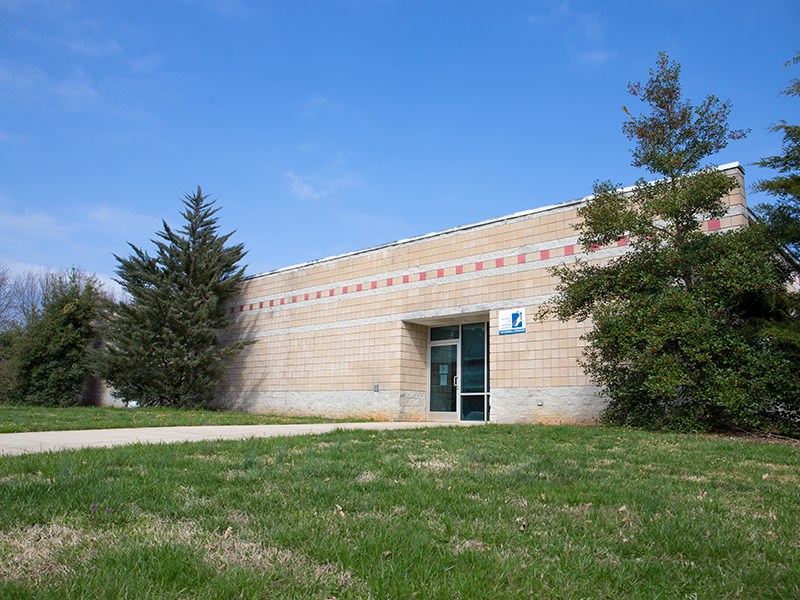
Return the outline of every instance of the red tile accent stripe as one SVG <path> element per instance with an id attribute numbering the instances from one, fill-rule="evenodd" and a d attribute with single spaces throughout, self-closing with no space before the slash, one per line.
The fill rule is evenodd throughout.
<path id="1" fill-rule="evenodd" d="M 720 229 L 720 219 L 708 220 L 708 229 L 712 231 Z M 564 256 L 574 255 L 574 245 L 564 246 Z M 523 253 L 516 256 L 517 264 L 527 263 L 527 255 Z M 475 271 L 483 271 L 485 261 L 474 262 Z M 505 258 L 499 258 L 494 261 L 497 268 L 505 267 Z M 540 259 L 547 259 L 551 256 L 549 250 L 541 250 Z M 455 274 L 459 275 L 464 273 L 464 265 L 457 265 L 455 269 Z M 617 242 L 618 246 L 628 246 L 628 238 L 624 237 Z M 436 278 L 443 278 L 445 269 L 436 269 Z M 393 286 L 396 278 L 386 278 L 386 287 Z M 315 296 L 313 292 L 304 294 L 302 301 L 306 301 Z M 419 272 L 419 281 L 425 281 L 427 277 L 427 272 Z M 344 286 L 340 289 L 342 294 L 347 294 L 352 286 Z M 409 283 L 410 275 L 402 275 L 402 283 Z M 371 289 L 377 289 L 379 281 L 371 281 L 370 285 Z M 355 291 L 361 292 L 364 288 L 364 284 L 357 284 Z M 335 295 L 336 287 L 327 291 L 330 298 Z M 322 298 L 324 291 L 316 291 L 316 299 Z M 291 303 L 298 303 L 298 296 L 291 296 Z M 280 305 L 284 305 L 289 298 L 280 298 Z M 275 306 L 277 300 L 269 300 L 269 307 Z M 243 312 L 246 305 L 239 305 L 239 312 Z M 236 312 L 236 306 L 230 308 L 231 315 Z M 254 310 L 255 303 L 249 304 L 249 310 Z M 263 309 L 265 302 L 259 302 L 259 309 Z M 599 246 L 593 246 L 593 250 L 597 250 Z"/>
<path id="2" fill-rule="evenodd" d="M 720 228 L 720 220 L 718 219 L 708 220 L 708 230 L 711 231 L 719 230 Z"/>
<path id="3" fill-rule="evenodd" d="M 628 240 L 627 236 L 619 240 L 618 239 L 617 245 L 621 247 L 622 246 L 627 246 L 628 244 Z"/>

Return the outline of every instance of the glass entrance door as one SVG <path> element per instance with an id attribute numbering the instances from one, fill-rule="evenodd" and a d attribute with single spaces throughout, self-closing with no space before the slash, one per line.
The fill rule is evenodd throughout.
<path id="1" fill-rule="evenodd" d="M 486 421 L 488 402 L 487 388 L 488 376 L 486 365 L 487 350 L 486 327 L 485 323 L 461 325 L 460 348 L 461 352 L 460 361 L 460 373 L 463 381 L 460 381 L 460 410 L 461 420 L 474 421 Z"/>
<path id="2" fill-rule="evenodd" d="M 429 407 L 431 418 L 438 420 L 456 420 L 457 416 L 459 348 L 458 342 L 444 345 L 431 346 L 430 350 Z"/>
<path id="3" fill-rule="evenodd" d="M 429 347 L 429 379 L 428 383 L 429 397 L 428 418 L 433 421 L 488 421 L 489 404 L 487 323 L 474 323 L 431 328 Z"/>

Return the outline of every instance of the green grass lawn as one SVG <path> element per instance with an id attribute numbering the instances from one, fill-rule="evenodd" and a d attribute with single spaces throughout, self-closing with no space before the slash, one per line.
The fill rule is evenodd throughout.
<path id="1" fill-rule="evenodd" d="M 800 467 L 796 445 L 757 444 L 719 437 L 645 433 L 626 429 L 492 425 L 467 428 L 437 428 L 390 432 L 339 431 L 324 435 L 151 446 L 141 445 L 0 458 L 0 598 L 160 598 L 370 598 L 374 599 L 585 598 L 800 598 Z"/>
<path id="2" fill-rule="evenodd" d="M 260 415 L 227 411 L 188 410 L 169 408 L 133 408 L 85 407 L 51 408 L 0 405 L 0 433 L 67 430 L 207 425 L 241 425 L 339 422 L 337 420 L 312 417 L 292 417 L 268 415 Z"/>

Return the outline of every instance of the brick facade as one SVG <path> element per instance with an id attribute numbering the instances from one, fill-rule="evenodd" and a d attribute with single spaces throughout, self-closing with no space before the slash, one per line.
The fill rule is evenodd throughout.
<path id="1" fill-rule="evenodd" d="M 225 407 L 254 412 L 421 421 L 429 419 L 428 404 L 429 328 L 449 324 L 488 323 L 489 421 L 594 424 L 605 403 L 577 363 L 583 344 L 580 338 L 590 323 L 535 321 L 534 314 L 552 295 L 556 282 L 547 271 L 547 266 L 584 260 L 601 261 L 627 252 L 627 239 L 588 254 L 578 245 L 574 225 L 583 198 L 249 277 L 243 282 L 239 298 L 228 307 L 231 323 L 224 333 L 227 339 L 251 339 L 256 341 L 230 363 L 227 380 L 219 387 Z M 748 218 L 742 168 L 735 162 L 722 168 L 739 179 L 740 187 L 727 198 L 728 216 L 702 224 L 706 231 L 721 231 L 746 224 Z M 525 307 L 527 314 L 526 333 L 498 335 L 499 312 Z"/>

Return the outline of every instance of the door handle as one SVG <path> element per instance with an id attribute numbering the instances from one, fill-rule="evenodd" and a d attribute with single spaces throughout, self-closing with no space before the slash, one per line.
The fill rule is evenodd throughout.
<path id="1" fill-rule="evenodd" d="M 458 388 L 458 377 L 456 374 L 453 379 L 453 386 L 456 388 Z"/>

